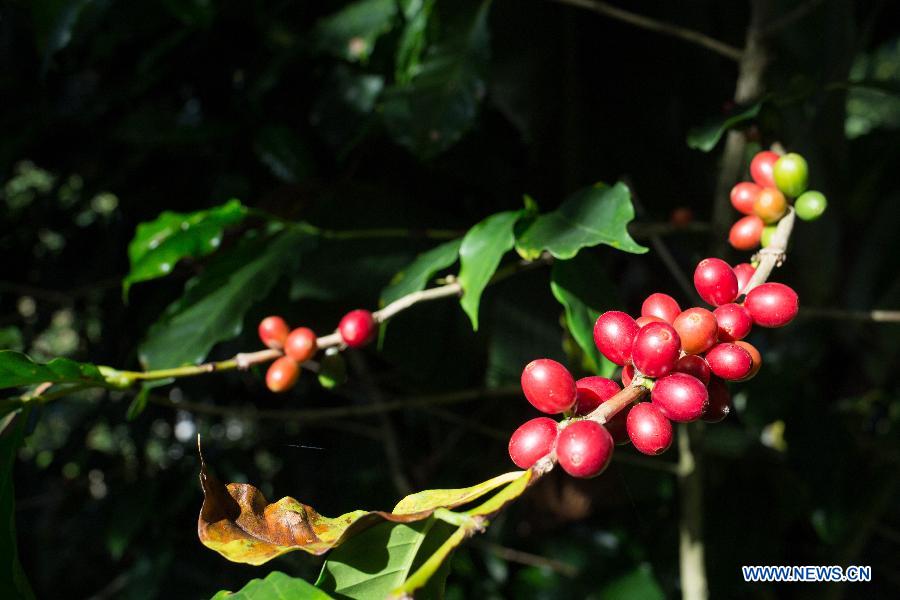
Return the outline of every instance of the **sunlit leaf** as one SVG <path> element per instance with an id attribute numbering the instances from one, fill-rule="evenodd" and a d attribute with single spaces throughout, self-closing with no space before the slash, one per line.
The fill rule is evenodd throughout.
<path id="1" fill-rule="evenodd" d="M 569 198 L 555 211 L 541 215 L 517 231 L 516 248 L 522 256 L 532 259 L 539 257 L 545 250 L 558 259 L 571 259 L 582 248 L 605 244 L 622 251 L 634 253 L 644 253 L 648 249 L 634 242 L 627 230 L 627 225 L 635 216 L 628 187 L 620 182 L 611 187 L 600 184 L 581 190 Z"/>
<path id="2" fill-rule="evenodd" d="M 354 61 L 366 61 L 371 54 L 377 39 L 386 32 L 390 31 L 397 15 L 397 0 L 359 0 L 351 3 L 338 12 L 323 19 L 317 26 L 315 32 L 317 46 L 322 50 L 342 59 Z"/>
<path id="3" fill-rule="evenodd" d="M 458 258 L 462 239 L 447 242 L 418 255 L 414 261 L 395 275 L 390 285 L 381 292 L 381 304 L 386 305 L 408 294 L 424 289 L 433 275 L 437 272 L 454 264 Z"/>
<path id="4" fill-rule="evenodd" d="M 101 383 L 106 380 L 95 365 L 87 363 L 82 363 L 64 358 L 56 358 L 47 363 L 37 363 L 24 354 L 9 350 L 0 350 L 0 389 L 14 387 L 34 385 L 46 382 L 55 383 Z"/>
<path id="5" fill-rule="evenodd" d="M 522 211 L 507 211 L 490 216 L 473 227 L 464 236 L 459 252 L 461 266 L 458 278 L 464 292 L 460 302 L 472 323 L 473 329 L 478 330 L 478 313 L 482 293 L 497 269 L 504 254 L 513 247 L 515 242 L 514 231 L 515 222 L 522 216 Z"/>
<path id="6" fill-rule="evenodd" d="M 135 235 L 128 247 L 130 270 L 122 283 L 126 297 L 131 284 L 165 276 L 171 272 L 179 260 L 186 258 L 198 258 L 218 250 L 225 229 L 238 223 L 247 215 L 247 209 L 239 201 L 233 199 L 222 205 L 211 209 L 187 213 L 164 212 L 154 220 L 138 225 Z"/>
<path id="7" fill-rule="evenodd" d="M 287 269 L 299 260 L 301 255 L 312 243 L 309 237 L 293 231 L 284 231 L 271 238 L 248 239 L 234 248 L 214 258 L 203 273 L 188 282 L 183 296 L 168 307 L 162 317 L 151 327 L 139 348 L 139 358 L 146 368 L 163 368 L 197 363 L 203 360 L 216 343 L 235 337 L 241 333 L 244 315 L 255 302 L 264 297 Z"/>
<path id="8" fill-rule="evenodd" d="M 756 118 L 759 114 L 764 102 L 762 100 L 746 106 L 738 107 L 729 114 L 713 119 L 701 126 L 693 128 L 687 134 L 687 145 L 691 148 L 707 152 L 711 151 L 717 144 L 723 135 L 730 129 L 746 121 Z"/>
<path id="9" fill-rule="evenodd" d="M 501 475 L 471 487 L 459 489 L 427 490 L 407 496 L 394 507 L 393 514 L 407 514 L 436 509 L 440 507 L 457 506 L 474 500 L 499 487 L 516 479 L 522 475 L 523 471 L 516 471 Z"/>
<path id="10" fill-rule="evenodd" d="M 332 597 L 320 589 L 301 579 L 291 577 L 281 572 L 274 571 L 262 579 L 253 579 L 237 592 L 221 591 L 214 595 L 210 600 L 328 600 Z"/>
<path id="11" fill-rule="evenodd" d="M 409 81 L 389 88 L 385 93 L 383 111 L 385 125 L 395 141 L 422 158 L 430 158 L 444 151 L 457 142 L 475 121 L 486 87 L 483 77 L 489 54 L 489 36 L 487 24 L 490 2 L 485 0 L 480 6 L 471 20 L 447 39 L 439 41 L 429 49 Z"/>

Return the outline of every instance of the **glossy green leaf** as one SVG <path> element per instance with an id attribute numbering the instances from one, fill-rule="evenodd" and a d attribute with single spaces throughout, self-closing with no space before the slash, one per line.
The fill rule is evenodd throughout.
<path id="1" fill-rule="evenodd" d="M 321 20 L 315 30 L 316 44 L 319 49 L 346 60 L 365 62 L 372 53 L 376 40 L 382 35 L 390 31 L 398 14 L 396 0 L 360 0 L 351 3 L 338 12 Z"/>
<path id="2" fill-rule="evenodd" d="M 463 290 L 463 295 L 460 301 L 463 308 L 471 320 L 473 329 L 478 330 L 478 317 L 481 295 L 499 265 L 504 254 L 512 248 L 515 242 L 514 231 L 515 224 L 522 214 L 522 211 L 507 211 L 490 216 L 470 229 L 463 238 L 459 251 L 460 263 L 459 282 Z"/>
<path id="3" fill-rule="evenodd" d="M 634 253 L 644 253 L 648 249 L 634 242 L 627 230 L 627 225 L 635 216 L 628 187 L 620 182 L 611 187 L 600 184 L 581 190 L 570 197 L 555 211 L 541 215 L 532 222 L 517 231 L 516 249 L 524 257 L 536 260 L 545 250 L 558 259 L 571 259 L 583 248 L 605 244 L 622 251 Z"/>
<path id="4" fill-rule="evenodd" d="M 604 357 L 597 349 L 593 339 L 593 327 L 597 318 L 601 313 L 612 309 L 615 305 L 612 283 L 608 279 L 600 263 L 592 255 L 582 252 L 570 260 L 555 262 L 552 269 L 551 288 L 554 297 L 561 303 L 565 310 L 567 328 L 587 359 L 592 372 L 608 378 L 614 372 L 616 365 Z"/>
<path id="5" fill-rule="evenodd" d="M 395 275 L 390 285 L 381 292 L 381 306 L 386 305 L 408 294 L 424 289 L 434 274 L 454 264 L 458 258 L 462 239 L 447 242 L 418 255 L 414 261 Z"/>
<path id="6" fill-rule="evenodd" d="M 687 144 L 690 148 L 708 152 L 714 148 L 725 133 L 730 129 L 742 123 L 757 117 L 763 105 L 763 101 L 759 101 L 750 105 L 738 108 L 727 115 L 716 118 L 701 126 L 692 128 L 687 135 Z"/>
<path id="7" fill-rule="evenodd" d="M 77 362 L 66 358 L 60 358 L 54 359 L 47 363 L 37 363 L 24 354 L 9 350 L 1 350 L 0 355 L 0 389 L 14 387 L 34 385 L 46 382 L 57 383 L 103 383 L 105 379 L 95 365 Z"/>
<path id="8" fill-rule="evenodd" d="M 126 296 L 131 285 L 135 283 L 165 276 L 171 272 L 179 260 L 186 258 L 196 258 L 208 255 L 219 248 L 225 228 L 239 223 L 247 215 L 247 209 L 237 200 L 233 199 L 222 205 L 211 209 L 187 213 L 164 212 L 154 220 L 138 225 L 135 236 L 129 244 L 128 250 L 130 270 L 123 282 L 123 290 Z"/>
<path id="9" fill-rule="evenodd" d="M 408 82 L 395 85 L 387 90 L 384 97 L 383 116 L 388 131 L 395 141 L 423 159 L 431 158 L 454 145 L 474 123 L 486 88 L 483 76 L 489 57 L 489 36 L 487 24 L 490 2 L 485 0 L 463 27 L 430 48 Z"/>
<path id="10" fill-rule="evenodd" d="M 214 595 L 211 600 L 328 600 L 332 597 L 320 589 L 301 579 L 291 577 L 281 572 L 274 571 L 262 579 L 253 579 L 237 592 L 221 591 Z"/>
<path id="11" fill-rule="evenodd" d="M 408 0 L 401 5 L 405 23 L 395 57 L 395 80 L 400 83 L 408 83 L 419 69 L 421 60 L 426 44 L 426 38 L 429 20 L 434 4 L 434 0 Z"/>
<path id="12" fill-rule="evenodd" d="M 504 474 L 470 487 L 458 489 L 449 489 L 427 490 L 407 496 L 396 505 L 392 512 L 396 514 L 407 514 L 451 506 L 458 506 L 472 501 L 507 483 L 519 478 L 523 474 L 522 470 Z"/>
<path id="13" fill-rule="evenodd" d="M 23 440 L 29 409 L 13 412 L 0 420 L 0 598 L 29 600 L 35 598 L 22 568 L 18 555 L 15 519 L 13 472 L 16 454 Z"/>
<path id="14" fill-rule="evenodd" d="M 183 296 L 168 307 L 162 317 L 151 327 L 139 348 L 139 357 L 144 367 L 155 369 L 199 363 L 216 343 L 235 337 L 241 333 L 244 315 L 254 303 L 265 296 L 280 277 L 300 259 L 300 255 L 313 243 L 307 235 L 288 230 L 277 234 L 272 238 L 247 239 L 228 252 L 214 258 L 203 273 L 188 282 Z"/>

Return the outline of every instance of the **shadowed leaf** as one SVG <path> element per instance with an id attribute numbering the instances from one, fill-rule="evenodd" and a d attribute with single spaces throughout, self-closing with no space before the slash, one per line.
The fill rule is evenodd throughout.
<path id="1" fill-rule="evenodd" d="M 332 598 L 328 594 L 304 580 L 291 577 L 281 572 L 276 571 L 271 573 L 263 579 L 253 579 L 237 592 L 221 591 L 214 595 L 211 600 L 326 600 Z"/>
<path id="2" fill-rule="evenodd" d="M 0 420 L 0 598 L 17 598 L 25 600 L 33 599 L 34 595 L 27 580 L 19 560 L 16 537 L 13 474 L 13 470 L 16 454 L 22 442 L 26 426 L 29 409 L 11 414 Z"/>
<path id="3" fill-rule="evenodd" d="M 329 16 L 320 21 L 316 29 L 316 45 L 321 50 L 345 60 L 365 62 L 371 54 L 377 39 L 383 34 L 391 30 L 397 14 L 397 0 L 359 0 L 348 5 L 340 11 Z"/>
<path id="4" fill-rule="evenodd" d="M 708 152 L 712 150 L 727 131 L 739 124 L 757 117 L 763 105 L 762 100 L 748 106 L 740 107 L 728 115 L 714 119 L 701 126 L 693 128 L 688 132 L 686 143 L 690 148 Z"/>
<path id="5" fill-rule="evenodd" d="M 381 296 L 381 304 L 386 305 L 408 294 L 424 289 L 433 275 L 437 272 L 454 264 L 458 257 L 462 239 L 447 242 L 418 255 L 415 260 L 396 275 L 390 285 L 383 290 Z"/>
<path id="6" fill-rule="evenodd" d="M 56 358 L 47 363 L 39 363 L 35 362 L 25 354 L 9 350 L 1 350 L 0 355 L 0 389 L 14 387 L 33 385 L 46 382 L 55 383 L 88 383 L 92 382 L 103 383 L 105 379 L 95 365 L 77 362 L 66 358 Z"/>

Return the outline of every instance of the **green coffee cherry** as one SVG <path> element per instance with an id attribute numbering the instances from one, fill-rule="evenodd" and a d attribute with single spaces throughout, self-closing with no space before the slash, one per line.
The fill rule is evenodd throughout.
<path id="1" fill-rule="evenodd" d="M 796 197 L 803 193 L 807 188 L 808 176 L 808 166 L 806 161 L 801 155 L 794 153 L 787 153 L 776 161 L 773 167 L 773 178 L 779 190 L 788 196 L 792 197 Z"/>
<path id="2" fill-rule="evenodd" d="M 798 217 L 805 221 L 812 221 L 817 219 L 823 214 L 827 207 L 827 202 L 826 197 L 820 192 L 811 190 L 804 193 L 797 198 L 795 202 L 795 210 Z"/>
<path id="3" fill-rule="evenodd" d="M 770 225 L 763 228 L 761 235 L 760 241 L 762 247 L 768 247 L 777 228 L 777 225 Z"/>

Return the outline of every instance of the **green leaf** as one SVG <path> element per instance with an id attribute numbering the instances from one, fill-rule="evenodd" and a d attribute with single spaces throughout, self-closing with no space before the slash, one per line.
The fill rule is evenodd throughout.
<path id="1" fill-rule="evenodd" d="M 404 17 L 406 22 L 399 42 L 395 58 L 395 78 L 398 83 L 408 83 L 418 71 L 427 39 L 426 35 L 430 16 L 434 5 L 434 0 L 407 0 L 402 8 Z"/>
<path id="2" fill-rule="evenodd" d="M 281 572 L 273 571 L 263 579 L 253 579 L 237 592 L 221 591 L 214 595 L 211 600 L 326 600 L 333 598 L 320 589 L 301 579 L 291 577 Z"/>
<path id="3" fill-rule="evenodd" d="M 328 354 L 327 351 L 320 364 L 317 376 L 321 386 L 326 389 L 332 389 L 344 383 L 347 378 L 347 368 L 346 363 L 341 353 Z"/>
<path id="4" fill-rule="evenodd" d="M 0 355 L 0 389 L 40 384 L 45 382 L 56 383 L 104 383 L 105 379 L 96 366 L 88 363 L 82 363 L 64 358 L 56 358 L 47 363 L 37 363 L 24 354 L 9 350 L 1 350 Z"/>
<path id="5" fill-rule="evenodd" d="M 507 211 L 490 216 L 474 226 L 464 236 L 459 252 L 461 266 L 458 278 L 464 292 L 460 302 L 471 321 L 474 330 L 478 330 L 478 312 L 482 293 L 497 269 L 504 254 L 513 247 L 515 242 L 514 231 L 515 224 L 522 214 L 522 211 Z"/>
<path id="6" fill-rule="evenodd" d="M 135 236 L 129 244 L 128 251 L 131 269 L 123 282 L 123 292 L 126 297 L 132 284 L 168 275 L 174 268 L 177 262 L 184 258 L 196 258 L 208 255 L 218 249 L 225 228 L 239 223 L 247 214 L 247 209 L 237 200 L 233 199 L 222 205 L 211 209 L 188 213 L 163 212 L 157 219 L 138 225 Z"/>
<path id="7" fill-rule="evenodd" d="M 643 600 L 662 600 L 665 596 L 664 592 L 648 566 L 643 565 L 616 579 L 602 588 L 599 594 L 599 598 L 639 598 Z"/>
<path id="8" fill-rule="evenodd" d="M 285 126 L 265 126 L 258 132 L 254 141 L 254 149 L 260 161 L 267 166 L 273 175 L 285 183 L 296 184 L 308 178 L 313 170 L 313 163 L 312 152 L 292 128 Z"/>
<path id="9" fill-rule="evenodd" d="M 340 11 L 325 18 L 319 22 L 315 31 L 317 49 L 346 60 L 365 62 L 370 57 L 376 41 L 383 34 L 390 31 L 397 16 L 397 0 L 359 0 L 348 5 Z"/>
<path id="10" fill-rule="evenodd" d="M 351 598 L 355 600 L 381 600 L 389 596 L 393 590 L 401 585 L 410 573 L 447 539 L 454 529 L 432 517 L 415 523 L 384 523 L 377 525 L 358 535 L 351 541 L 332 552 L 323 567 L 316 585 L 328 592 L 342 598 Z"/>
<path id="11" fill-rule="evenodd" d="M 616 365 L 604 357 L 597 349 L 593 339 L 593 327 L 598 316 L 615 305 L 612 286 L 605 274 L 601 264 L 591 255 L 581 252 L 574 259 L 555 262 L 552 269 L 551 288 L 553 295 L 565 308 L 566 324 L 572 336 L 587 358 L 591 371 L 608 378 L 615 371 Z"/>
<path id="12" fill-rule="evenodd" d="M 725 132 L 739 124 L 757 117 L 765 101 L 761 100 L 747 106 L 739 107 L 727 115 L 716 118 L 701 126 L 693 128 L 688 132 L 686 143 L 690 148 L 708 152 L 715 147 Z"/>
<path id="13" fill-rule="evenodd" d="M 384 95 L 383 114 L 386 128 L 395 141 L 423 159 L 431 158 L 444 151 L 457 142 L 475 121 L 480 101 L 485 94 L 486 87 L 483 76 L 489 58 L 489 37 L 487 23 L 490 1 L 486 1 L 481 4 L 472 18 L 466 22 L 465 26 L 445 40 L 431 47 L 411 78 L 388 89 Z"/>
<path id="14" fill-rule="evenodd" d="M 472 501 L 507 483 L 519 478 L 523 474 L 522 470 L 504 474 L 470 487 L 459 489 L 427 490 L 410 495 L 401 500 L 394 508 L 393 514 L 407 514 L 451 506 L 458 506 Z"/>
<path id="15" fill-rule="evenodd" d="M 175 379 L 168 378 L 166 379 L 144 382 L 135 397 L 129 405 L 126 414 L 126 421 L 134 421 L 142 414 L 146 407 L 149 397 L 150 391 L 154 388 L 161 387 L 172 383 Z"/>
<path id="16" fill-rule="evenodd" d="M 628 187 L 620 182 L 611 187 L 598 184 L 575 193 L 556 210 L 540 216 L 517 231 L 516 249 L 524 257 L 535 260 L 545 250 L 558 259 L 569 259 L 574 257 L 581 248 L 592 247 L 602 243 L 622 251 L 634 253 L 644 253 L 648 249 L 634 242 L 627 230 L 627 225 L 635 217 Z"/>
<path id="17" fill-rule="evenodd" d="M 15 517 L 13 473 L 16 454 L 22 442 L 30 409 L 24 409 L 10 414 L 0 420 L 0 598 L 33 599 L 34 595 L 24 573 L 18 556 Z"/>
<path id="18" fill-rule="evenodd" d="M 458 258 L 462 240 L 458 239 L 447 242 L 418 255 L 414 261 L 395 275 L 390 285 L 381 292 L 381 306 L 386 305 L 406 295 L 424 289 L 435 273 L 454 264 Z"/>
<path id="19" fill-rule="evenodd" d="M 204 359 L 216 343 L 235 337 L 241 333 L 244 315 L 254 303 L 265 296 L 284 272 L 295 263 L 312 242 L 309 236 L 288 229 L 270 238 L 245 239 L 241 244 L 211 261 L 204 272 L 187 283 L 183 296 L 168 307 L 163 315 L 151 328 L 139 348 L 139 358 L 147 369 L 157 369 L 198 363 Z"/>

